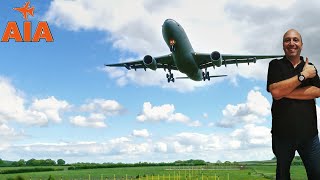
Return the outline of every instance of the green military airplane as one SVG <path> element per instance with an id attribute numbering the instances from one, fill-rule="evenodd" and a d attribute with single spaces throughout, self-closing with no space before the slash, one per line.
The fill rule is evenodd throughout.
<path id="1" fill-rule="evenodd" d="M 213 51 L 211 54 L 207 53 L 198 53 L 194 51 L 188 38 L 184 30 L 181 25 L 172 19 L 166 19 L 162 26 L 162 31 L 163 37 L 171 52 L 171 53 L 163 56 L 155 57 L 150 56 L 152 55 L 147 55 L 141 60 L 112 64 L 107 64 L 104 66 L 119 67 L 124 67 L 129 70 L 134 69 L 142 69 L 146 70 L 147 68 L 151 69 L 155 71 L 158 68 L 162 68 L 169 71 L 166 75 L 168 83 L 176 81 L 171 71 L 172 70 L 177 70 L 187 75 L 187 77 L 176 77 L 176 79 L 183 79 L 187 78 L 191 79 L 195 81 L 208 80 L 213 77 L 221 77 L 227 75 L 220 75 L 210 76 L 206 68 L 211 67 L 215 68 L 215 66 L 220 67 L 221 65 L 234 64 L 238 65 L 240 63 L 255 63 L 257 59 L 265 59 L 281 57 L 284 55 L 241 55 L 221 54 L 217 51 Z"/>

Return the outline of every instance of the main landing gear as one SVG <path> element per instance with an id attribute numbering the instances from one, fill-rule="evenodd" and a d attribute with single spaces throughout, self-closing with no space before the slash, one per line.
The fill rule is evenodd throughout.
<path id="1" fill-rule="evenodd" d="M 209 72 L 208 73 L 206 68 L 204 73 L 203 71 L 202 73 L 202 77 L 203 81 L 207 80 L 210 81 L 210 77 Z"/>
<path id="2" fill-rule="evenodd" d="M 175 80 L 172 73 L 171 74 L 171 70 L 170 69 L 168 74 L 166 74 L 166 75 L 168 82 L 169 84 L 171 80 L 173 83 Z"/>

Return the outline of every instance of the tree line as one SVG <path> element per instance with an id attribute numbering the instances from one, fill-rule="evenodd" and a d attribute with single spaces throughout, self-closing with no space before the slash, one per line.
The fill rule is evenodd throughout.
<path id="1" fill-rule="evenodd" d="M 227 161 L 223 162 L 219 161 L 219 160 L 215 163 L 205 162 L 207 161 L 197 159 L 183 160 L 179 160 L 172 162 L 161 162 L 157 163 L 153 162 L 149 162 L 127 163 L 120 163 L 122 162 L 116 163 L 111 162 L 103 163 L 91 163 L 79 162 L 70 164 L 66 164 L 65 160 L 61 159 L 58 159 L 57 161 L 50 159 L 35 159 L 33 158 L 29 160 L 20 159 L 19 161 L 5 161 L 1 159 L 0 160 L 0 166 L 10 166 L 14 167 L 33 166 L 61 166 L 66 165 L 70 166 L 70 170 L 80 169 L 99 168 L 106 168 L 129 167 L 136 167 L 159 166 L 213 166 L 238 166 L 239 164 L 240 163 Z"/>
<path id="2" fill-rule="evenodd" d="M 23 159 L 18 160 L 20 161 L 7 161 L 0 159 L 0 166 L 10 166 L 14 167 L 31 166 L 53 166 L 57 165 L 61 166 L 66 164 L 64 160 L 63 159 L 59 159 L 56 161 L 55 161 L 51 159 L 40 159 L 38 160 L 33 158 L 31 159 L 26 161 Z"/>

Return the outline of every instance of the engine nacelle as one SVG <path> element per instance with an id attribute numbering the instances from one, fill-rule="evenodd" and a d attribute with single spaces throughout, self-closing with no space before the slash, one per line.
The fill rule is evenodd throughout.
<path id="1" fill-rule="evenodd" d="M 146 67 L 150 69 L 155 70 L 157 69 L 157 63 L 155 59 L 151 56 L 150 55 L 146 55 L 143 59 L 143 62 Z"/>
<path id="2" fill-rule="evenodd" d="M 212 63 L 218 67 L 220 67 L 222 64 L 222 59 L 223 61 L 221 54 L 217 51 L 213 51 L 210 55 L 210 57 L 212 61 Z"/>

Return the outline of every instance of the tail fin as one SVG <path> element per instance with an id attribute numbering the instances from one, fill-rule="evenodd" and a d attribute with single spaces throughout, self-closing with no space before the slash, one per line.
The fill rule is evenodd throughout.
<path id="1" fill-rule="evenodd" d="M 34 7 L 33 7 L 29 9 L 28 9 L 27 13 L 31 15 L 32 16 L 34 16 Z"/>

